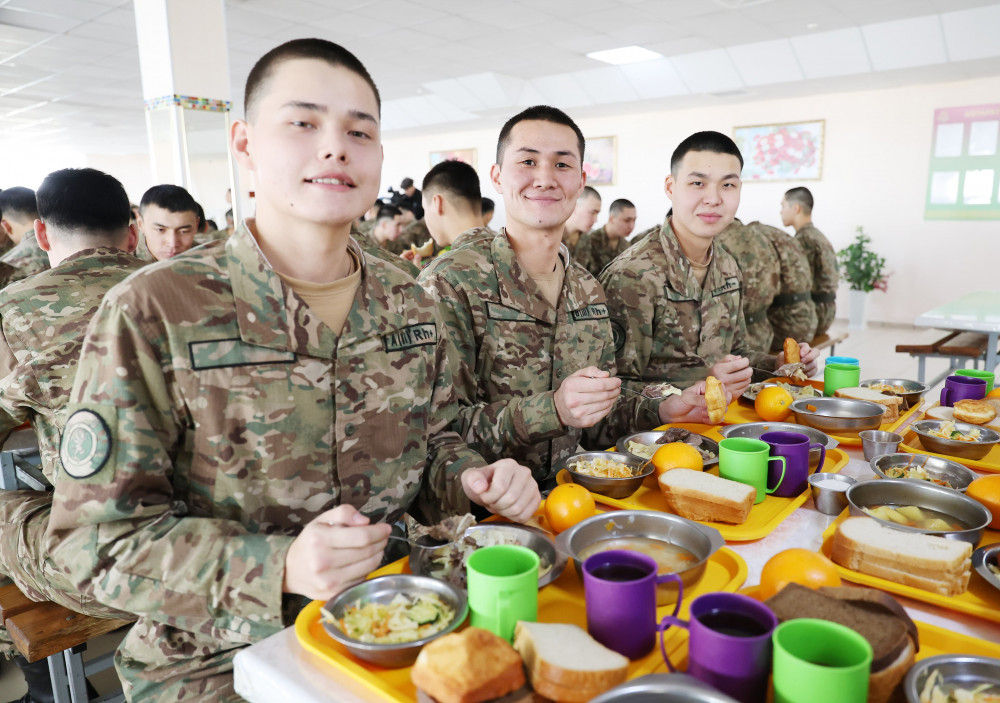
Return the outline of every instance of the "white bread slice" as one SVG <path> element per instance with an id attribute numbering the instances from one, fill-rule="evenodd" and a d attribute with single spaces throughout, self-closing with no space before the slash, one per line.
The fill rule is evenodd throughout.
<path id="1" fill-rule="evenodd" d="M 747 520 L 756 498 L 756 490 L 753 486 L 718 477 L 712 474 L 686 469 L 679 468 L 666 471 L 659 476 L 658 481 L 660 489 L 666 499 L 668 509 L 678 515 L 693 520 L 712 521 L 741 524 Z"/>
<path id="2" fill-rule="evenodd" d="M 498 698 L 524 686 L 525 680 L 521 658 L 509 643 L 489 631 L 470 626 L 462 632 L 449 634 L 435 640 L 423 648 L 411 670 L 411 679 L 416 687 L 430 695 L 439 703 L 477 703 Z"/>
<path id="3" fill-rule="evenodd" d="M 947 595 L 954 595 L 967 590 L 970 572 L 972 547 L 969 543 L 916 533 L 908 533 L 883 526 L 869 518 L 857 517 L 846 520 L 839 526 L 832 543 L 831 557 L 834 562 L 850 569 L 896 582 Z"/>
<path id="4" fill-rule="evenodd" d="M 835 397 L 840 397 L 861 400 L 865 400 L 877 403 L 887 408 L 882 418 L 882 422 L 893 422 L 899 418 L 899 412 L 903 404 L 903 398 L 896 396 L 892 396 L 869 388 L 857 387 L 846 387 L 835 390 Z"/>
<path id="5" fill-rule="evenodd" d="M 514 647 L 522 657 L 532 685 L 538 694 L 557 701 L 580 702 L 586 701 L 626 680 L 629 660 L 597 642 L 584 630 L 576 625 L 519 621 L 515 626 Z"/>

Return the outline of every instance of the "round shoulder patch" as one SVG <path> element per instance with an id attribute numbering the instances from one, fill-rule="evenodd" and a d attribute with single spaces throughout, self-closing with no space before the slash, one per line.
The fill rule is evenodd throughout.
<path id="1" fill-rule="evenodd" d="M 62 435 L 60 447 L 60 459 L 67 474 L 78 479 L 86 478 L 95 474 L 108 462 L 111 450 L 111 433 L 103 418 L 95 412 L 88 410 L 79 410 L 70 417 Z"/>
<path id="2" fill-rule="evenodd" d="M 625 324 L 620 320 L 611 318 L 612 336 L 616 354 L 621 352 L 625 344 L 626 338 Z"/>

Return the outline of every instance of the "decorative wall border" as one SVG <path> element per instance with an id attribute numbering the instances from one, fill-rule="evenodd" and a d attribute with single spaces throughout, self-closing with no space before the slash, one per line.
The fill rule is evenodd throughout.
<path id="1" fill-rule="evenodd" d="M 146 110 L 153 110 L 172 105 L 178 105 L 184 109 L 217 112 L 228 112 L 231 108 L 231 101 L 180 95 L 175 94 L 144 100 Z"/>

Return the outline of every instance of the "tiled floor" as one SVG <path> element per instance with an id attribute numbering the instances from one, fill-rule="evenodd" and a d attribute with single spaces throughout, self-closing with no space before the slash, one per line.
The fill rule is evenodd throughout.
<path id="1" fill-rule="evenodd" d="M 836 355 L 857 357 L 861 362 L 862 378 L 917 378 L 917 360 L 905 354 L 898 354 L 894 352 L 896 344 L 913 343 L 929 343 L 944 335 L 940 330 L 899 326 L 884 326 L 874 325 L 867 330 L 849 330 L 849 338 L 836 347 Z M 0 670 L 0 702 L 15 700 L 24 693 L 25 688 L 21 674 L 12 664 L 4 662 Z M 116 646 L 120 635 L 112 634 L 96 640 L 90 648 L 92 654 L 99 654 Z M 934 359 L 927 362 L 927 378 L 933 378 L 948 367 L 947 360 Z M 928 398 L 935 398 L 943 382 L 936 385 L 928 394 Z M 838 320 L 834 327 L 835 331 L 846 329 L 846 322 Z M 106 690 L 101 681 L 95 681 L 102 694 Z M 828 356 L 828 350 L 824 350 L 823 357 Z"/>

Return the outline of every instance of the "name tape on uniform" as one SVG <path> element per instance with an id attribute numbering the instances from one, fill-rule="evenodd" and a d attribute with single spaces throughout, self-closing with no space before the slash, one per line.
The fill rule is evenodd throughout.
<path id="1" fill-rule="evenodd" d="M 385 352 L 397 352 L 424 345 L 436 345 L 438 341 L 437 329 L 434 323 L 424 323 L 407 326 L 382 336 Z"/>

